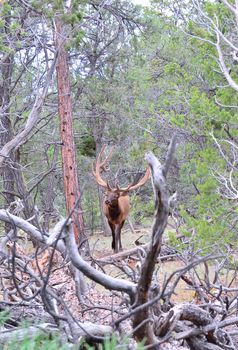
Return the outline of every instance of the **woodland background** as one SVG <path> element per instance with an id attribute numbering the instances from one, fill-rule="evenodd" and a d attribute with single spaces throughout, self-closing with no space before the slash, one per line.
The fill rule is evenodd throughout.
<path id="1" fill-rule="evenodd" d="M 212 1 L 182 0 L 152 1 L 151 7 L 140 7 L 129 1 L 114 0 L 70 1 L 0 1 L 0 150 L 1 286 L 0 308 L 3 312 L 0 343 L 14 349 L 10 340 L 18 335 L 9 333 L 20 329 L 23 342 L 33 342 L 36 349 L 65 346 L 83 348 L 82 339 L 86 338 L 91 346 L 136 348 L 132 335 L 148 348 L 169 349 L 237 349 L 237 293 L 236 272 L 237 268 L 238 214 L 238 43 L 237 39 L 238 9 L 237 1 L 230 0 Z M 155 268 L 154 280 L 157 287 L 150 286 L 148 300 L 154 299 L 153 306 L 157 311 L 148 306 L 148 322 L 154 329 L 145 336 L 136 335 L 133 307 L 134 288 L 142 275 L 147 252 L 144 247 L 110 261 L 113 268 L 113 278 L 124 272 L 124 279 L 132 280 L 135 285 L 127 284 L 123 292 L 105 294 L 93 284 L 89 292 L 96 301 L 91 307 L 83 300 L 85 281 L 80 271 L 69 272 L 69 261 L 64 249 L 55 245 L 57 252 L 45 248 L 46 238 L 58 222 L 74 208 L 79 222 L 73 230 L 83 248 L 81 254 L 93 268 L 108 273 L 107 268 L 93 255 L 92 236 L 106 241 L 109 232 L 101 212 L 102 192 L 96 185 L 91 166 L 103 144 L 114 147 L 108 181 L 118 180 L 122 187 L 139 179 L 146 169 L 145 155 L 149 150 L 164 164 L 170 159 L 165 203 L 176 191 L 177 197 L 176 203 L 171 210 L 164 240 L 166 244 L 165 255 L 172 254 L 174 271 L 182 262 L 182 269 L 158 277 L 159 267 Z M 145 230 L 148 237 L 156 213 L 153 190 L 149 181 L 143 188 L 131 194 L 130 226 L 126 226 L 127 235 L 121 238 L 125 249 L 134 229 L 135 242 Z M 59 335 L 53 340 L 44 334 L 32 339 L 31 326 L 23 327 L 20 321 L 25 318 L 31 323 L 39 323 L 37 307 L 42 311 L 47 329 Z M 195 291 L 194 298 L 184 308 L 170 299 L 181 278 L 187 287 Z M 68 139 L 75 168 L 71 169 L 63 152 L 62 129 L 72 122 Z M 94 334 L 95 326 L 82 335 L 77 324 L 86 319 L 113 328 L 99 331 L 100 336 Z M 69 278 L 64 276 L 72 276 L 72 294 L 77 295 L 76 301 L 65 291 L 66 299 L 61 300 L 62 291 L 52 283 Z M 105 322 L 99 322 L 98 294 L 108 314 Z M 73 178 L 74 202 L 70 204 L 66 181 Z M 174 134 L 177 144 L 173 157 L 168 148 Z M 100 257 L 111 256 L 110 241 Z M 112 301 L 118 298 L 121 311 L 115 310 Z M 128 323 L 124 327 L 115 319 L 125 317 Z M 193 318 L 184 315 L 195 306 Z M 127 258 L 134 254 L 139 267 Z M 115 334 L 104 342 L 104 332 Z M 131 298 L 131 307 L 123 293 L 128 293 Z M 49 306 L 49 294 L 57 306 Z M 212 324 L 212 330 L 197 331 Z M 26 340 L 24 328 L 31 337 Z M 77 310 L 77 319 L 70 308 Z M 78 293 L 73 282 L 80 285 Z M 151 296 L 155 290 L 160 297 Z M 89 314 L 94 307 L 95 317 Z M 65 122 L 61 115 L 70 117 Z M 154 259 L 158 262 L 159 249 Z M 59 270 L 61 275 L 52 275 Z M 32 263 L 32 271 L 27 270 Z"/>

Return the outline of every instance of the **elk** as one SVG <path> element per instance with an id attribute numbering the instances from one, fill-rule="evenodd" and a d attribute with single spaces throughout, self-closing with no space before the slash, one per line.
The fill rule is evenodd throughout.
<path id="1" fill-rule="evenodd" d="M 130 207 L 128 192 L 134 190 L 138 188 L 146 183 L 150 176 L 150 169 L 148 165 L 144 176 L 135 184 L 129 184 L 126 188 L 122 188 L 117 184 L 115 188 L 113 188 L 101 177 L 100 173 L 103 168 L 105 171 L 105 166 L 108 161 L 110 157 L 112 152 L 112 147 L 104 161 L 102 158 L 103 153 L 106 146 L 104 145 L 100 151 L 96 160 L 95 168 L 93 168 L 93 174 L 96 180 L 97 184 L 106 190 L 103 203 L 103 212 L 106 217 L 111 230 L 112 236 L 112 248 L 115 253 L 122 249 L 121 236 L 121 231 L 125 221 L 129 213 Z"/>

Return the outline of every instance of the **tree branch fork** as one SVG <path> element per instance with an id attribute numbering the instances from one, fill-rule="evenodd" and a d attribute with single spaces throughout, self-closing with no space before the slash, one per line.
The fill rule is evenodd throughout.
<path id="1" fill-rule="evenodd" d="M 25 220 L 10 213 L 6 210 L 0 208 L 0 220 L 12 224 L 13 228 L 18 227 L 45 246 L 50 246 L 59 251 L 72 265 L 75 270 L 109 290 L 119 292 L 128 296 L 130 305 L 128 311 L 114 323 L 113 327 L 104 328 L 97 324 L 97 335 L 94 334 L 93 325 L 79 323 L 74 321 L 72 317 L 61 317 L 61 322 L 69 321 L 71 332 L 82 335 L 74 329 L 84 329 L 84 335 L 88 332 L 94 337 L 105 333 L 112 334 L 114 326 L 116 330 L 120 322 L 128 318 L 132 320 L 132 332 L 135 338 L 140 341 L 145 340 L 146 345 L 156 348 L 155 344 L 171 337 L 178 340 L 187 339 L 188 344 L 192 338 L 200 337 L 200 350 L 206 349 L 204 344 L 209 340 L 202 340 L 202 336 L 208 332 L 212 333 L 215 340 L 215 330 L 238 322 L 236 317 L 220 322 L 215 322 L 207 310 L 203 310 L 199 305 L 183 304 L 176 305 L 166 313 L 162 312 L 159 301 L 165 296 L 166 282 L 163 288 L 158 285 L 155 269 L 162 244 L 162 238 L 168 219 L 170 203 L 173 198 L 169 196 L 166 181 L 167 174 L 172 163 L 174 153 L 176 149 L 176 137 L 172 137 L 164 165 L 162 165 L 156 156 L 151 152 L 147 153 L 145 158 L 151 168 L 152 178 L 152 184 L 155 200 L 155 215 L 150 243 L 146 247 L 141 263 L 138 281 L 134 282 L 120 278 L 114 278 L 95 268 L 80 255 L 75 239 L 70 219 L 62 219 L 57 225 L 57 230 L 47 233 L 43 232 Z M 57 302 L 58 296 L 43 283 L 41 288 L 45 288 Z M 153 310 L 155 305 L 159 306 L 159 313 L 155 315 Z M 192 326 L 185 328 L 184 321 L 189 322 Z M 187 266 L 179 275 L 186 272 L 191 267 Z M 59 318 L 56 308 L 52 315 Z M 180 277 L 179 276 L 171 289 L 174 289 Z M 209 345 L 211 350 L 220 349 L 219 345 L 213 348 Z M 176 334 L 172 337 L 173 330 Z M 195 262 L 190 266 L 196 266 Z"/>

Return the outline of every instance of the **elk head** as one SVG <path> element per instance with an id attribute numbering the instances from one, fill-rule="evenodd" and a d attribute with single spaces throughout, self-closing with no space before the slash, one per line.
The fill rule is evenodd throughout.
<path id="1" fill-rule="evenodd" d="M 112 147 L 107 155 L 103 161 L 102 156 L 106 146 L 104 145 L 100 151 L 98 155 L 93 173 L 94 176 L 98 185 L 106 189 L 103 205 L 103 212 L 107 219 L 112 232 L 112 249 L 117 252 L 122 249 L 121 238 L 121 230 L 127 217 L 129 213 L 130 208 L 128 192 L 136 189 L 140 187 L 146 183 L 150 176 L 150 169 L 148 165 L 144 176 L 135 184 L 130 184 L 126 187 L 122 188 L 117 184 L 115 188 L 113 188 L 102 178 L 100 173 L 102 169 L 104 169 L 112 153 Z"/>

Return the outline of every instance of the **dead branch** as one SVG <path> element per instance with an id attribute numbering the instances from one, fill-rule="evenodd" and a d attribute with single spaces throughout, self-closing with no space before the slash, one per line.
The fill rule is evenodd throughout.
<path id="1" fill-rule="evenodd" d="M 0 332 L 0 344 L 4 345 L 6 343 L 13 339 L 15 340 L 13 341 L 19 341 L 23 340 L 27 335 L 27 337 L 31 337 L 33 338 L 35 336 L 43 333 L 51 335 L 56 334 L 58 331 L 58 327 L 52 324 L 47 323 L 43 323 L 37 326 L 30 326 L 26 328 L 8 329 L 1 329 Z"/>
<path id="2" fill-rule="evenodd" d="M 4 345 L 6 343 L 13 339 L 14 339 L 14 342 L 23 340 L 26 337 L 34 338 L 36 336 L 43 333 L 47 334 L 50 336 L 55 336 L 59 334 L 59 329 L 56 325 L 48 323 L 43 323 L 36 326 L 30 326 L 22 328 L 0 329 L 0 344 Z M 102 337 L 107 335 L 111 335 L 113 331 L 112 327 L 103 325 L 99 325 L 89 322 L 84 323 L 80 323 L 81 327 L 78 328 L 77 335 L 78 338 L 82 337 L 86 338 L 95 337 Z M 60 334 L 60 340 L 65 343 L 67 339 L 63 331 Z"/>
<path id="3" fill-rule="evenodd" d="M 124 292 L 133 297 L 135 293 L 135 284 L 121 279 L 113 278 L 95 269 L 90 265 L 83 260 L 78 251 L 77 247 L 72 231 L 71 225 L 69 222 L 66 226 L 66 231 L 67 233 L 65 239 L 66 244 L 67 248 L 72 264 L 89 278 L 94 281 L 102 285 L 106 288 L 111 290 L 115 290 Z"/>
<path id="4" fill-rule="evenodd" d="M 151 168 L 152 176 L 152 183 L 155 199 L 155 218 L 152 230 L 152 238 L 146 255 L 142 265 L 140 278 L 138 282 L 136 298 L 133 307 L 135 308 L 148 302 L 150 288 L 157 258 L 161 248 L 162 240 L 162 236 L 166 227 L 169 213 L 169 197 L 167 193 L 166 183 L 165 179 L 172 161 L 174 152 L 176 147 L 176 137 L 174 136 L 171 141 L 167 155 L 165 165 L 163 166 L 151 151 L 146 156 L 146 160 Z M 151 319 L 151 314 L 150 310 L 148 307 L 135 314 L 133 322 L 133 328 L 138 330 L 134 332 L 136 339 L 141 340 L 146 339 L 146 345 L 150 345 L 156 343 L 156 339 L 151 322 L 146 323 L 138 329 L 137 327 L 146 319 Z"/>
<path id="5" fill-rule="evenodd" d="M 122 251 L 116 254 L 105 256 L 104 257 L 95 259 L 96 263 L 104 265 L 113 263 L 120 260 L 131 257 L 132 256 L 138 256 L 138 255 L 141 250 L 146 251 L 147 251 L 149 247 L 149 243 L 141 245 L 140 245 L 134 248 Z M 162 249 L 165 247 L 161 247 L 161 253 L 159 257 L 158 256 L 158 261 L 162 261 L 174 258 L 178 255 L 176 254 L 170 254 L 168 253 L 168 249 Z"/>
<path id="6" fill-rule="evenodd" d="M 43 89 L 42 93 L 37 93 L 35 101 L 26 123 L 24 129 L 11 140 L 3 146 L 0 152 L 0 166 L 8 157 L 12 150 L 17 149 L 29 139 L 31 133 L 37 122 L 44 102 L 48 91 L 49 86 L 51 82 L 57 58 L 57 53 L 56 53 L 46 79 L 45 85 Z"/>
<path id="7" fill-rule="evenodd" d="M 33 225 L 31 224 L 27 221 L 10 213 L 6 210 L 2 209 L 0 209 L 0 220 L 12 224 L 21 229 L 32 237 L 32 238 L 41 243 L 46 244 L 49 236 L 43 233 L 37 228 Z M 66 248 L 62 240 L 61 240 L 57 242 L 57 246 L 56 249 L 60 251 L 63 255 L 66 253 Z"/>
<path id="8" fill-rule="evenodd" d="M 148 248 L 149 244 L 143 244 L 145 245 L 138 246 L 134 248 L 133 248 L 108 256 L 98 259 L 95 260 L 99 263 L 105 264 L 109 264 L 116 261 L 129 257 L 133 255 L 138 255 L 138 251 L 141 249 L 145 250 Z"/>

